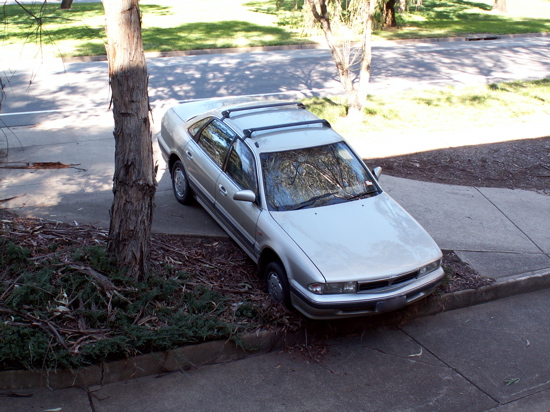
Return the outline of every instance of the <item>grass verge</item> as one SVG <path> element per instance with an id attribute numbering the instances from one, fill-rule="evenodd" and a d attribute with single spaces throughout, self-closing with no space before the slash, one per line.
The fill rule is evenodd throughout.
<path id="1" fill-rule="evenodd" d="M 191 6 L 176 2 L 169 6 L 151 1 L 142 1 L 140 6 L 143 14 L 142 34 L 145 51 L 171 51 L 214 48 L 280 45 L 322 41 L 319 31 L 307 35 L 302 27 L 303 15 L 303 0 L 203 0 Z M 465 0 L 424 0 L 424 6 L 417 10 L 413 8 L 398 15 L 398 28 L 374 33 L 373 39 L 394 39 L 459 36 L 476 33 L 496 34 L 550 32 L 550 0 L 526 0 L 504 16 L 491 12 L 492 0 L 469 1 Z M 44 53 L 47 48 L 57 55 L 68 56 L 105 55 L 105 41 L 103 11 L 101 3 L 75 3 L 71 10 L 59 10 L 59 4 L 44 4 L 38 2 L 33 4 L 25 4 L 24 8 L 17 5 L 2 5 L 0 18 L 3 28 L 0 34 L 0 44 L 22 47 L 38 43 Z"/>
<path id="2" fill-rule="evenodd" d="M 534 81 L 521 81 L 493 84 L 483 86 L 449 87 L 441 89 L 413 90 L 369 96 L 364 112 L 364 119 L 360 125 L 350 123 L 345 119 L 346 107 L 345 99 L 341 97 L 308 99 L 303 102 L 318 116 L 327 119 L 345 136 L 395 130 L 417 130 L 422 132 L 456 130 L 457 124 L 472 127 L 502 126 L 508 122 L 525 122 L 540 119 L 547 119 L 550 112 L 550 78 Z"/>

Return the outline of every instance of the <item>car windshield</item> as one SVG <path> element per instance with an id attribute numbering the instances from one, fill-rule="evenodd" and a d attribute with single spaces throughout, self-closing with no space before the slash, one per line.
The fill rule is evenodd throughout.
<path id="1" fill-rule="evenodd" d="M 288 151 L 261 154 L 261 160 L 267 205 L 270 210 L 282 211 L 316 207 L 358 199 L 375 195 L 379 193 L 379 189 L 372 176 L 344 142 L 327 145 Z"/>

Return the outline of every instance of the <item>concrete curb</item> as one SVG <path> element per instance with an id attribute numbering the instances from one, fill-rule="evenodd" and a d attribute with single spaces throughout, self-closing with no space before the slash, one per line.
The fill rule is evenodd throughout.
<path id="1" fill-rule="evenodd" d="M 5 371 L 0 372 L 0 389 L 21 389 L 42 388 L 59 389 L 71 387 L 92 387 L 146 376 L 190 369 L 210 364 L 214 364 L 237 360 L 253 354 L 267 352 L 275 348 L 282 347 L 285 342 L 285 334 L 278 329 L 247 334 L 242 337 L 242 345 L 238 346 L 232 341 L 216 341 L 182 347 L 174 350 L 137 356 L 124 360 L 86 367 L 75 371 L 69 370 L 29 371 L 25 370 Z M 493 284 L 476 290 L 472 289 L 441 295 L 433 295 L 395 314 L 401 318 L 422 317 L 488 302 L 499 299 L 544 289 L 550 287 L 550 268 L 513 276 L 500 280 Z M 299 341 L 299 336 L 289 336 L 288 339 Z"/>
<path id="2" fill-rule="evenodd" d="M 242 337 L 242 345 L 238 346 L 232 341 L 214 341 L 193 345 L 185 346 L 177 349 L 138 356 L 123 360 L 85 367 L 78 370 L 52 370 L 40 371 L 18 370 L 0 372 L 0 389 L 23 389 L 42 388 L 59 389 L 71 387 L 89 387 L 133 379 L 146 376 L 190 369 L 209 364 L 223 363 L 229 361 L 237 360 L 255 353 L 265 352 L 274 348 L 282 335 L 280 331 L 259 331 L 255 333 L 251 333 Z"/>
<path id="3" fill-rule="evenodd" d="M 230 48 L 208 49 L 181 51 L 159 52 L 145 52 L 146 59 L 157 58 L 190 56 L 220 54 L 226 54 L 277 51 L 315 49 L 328 49 L 327 45 L 316 43 L 304 43 L 300 44 L 271 46 L 265 46 Z M 432 43 L 467 41 L 485 41 L 501 39 L 527 38 L 530 37 L 549 37 L 550 33 L 544 32 L 542 33 L 508 34 L 504 35 L 484 34 L 478 34 L 461 37 L 447 37 L 416 39 L 383 40 L 377 41 L 373 41 L 373 45 L 386 44 L 390 43 L 403 44 Z M 86 56 L 62 57 L 63 63 L 107 61 L 107 55 L 99 56 Z"/>
<path id="4" fill-rule="evenodd" d="M 497 280 L 494 284 L 476 289 L 469 289 L 457 292 L 437 296 L 433 295 L 424 300 L 417 303 L 418 317 L 427 316 L 439 313 L 476 305 L 500 299 L 544 289 L 550 288 L 550 268 L 539 270 L 511 276 Z"/>

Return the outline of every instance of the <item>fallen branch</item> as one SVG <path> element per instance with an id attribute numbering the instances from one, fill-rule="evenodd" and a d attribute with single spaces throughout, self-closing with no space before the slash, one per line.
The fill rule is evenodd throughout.
<path id="1" fill-rule="evenodd" d="M 7 169 L 60 169 L 73 168 L 79 170 L 85 171 L 86 169 L 75 167 L 81 164 L 66 164 L 59 162 L 29 162 L 25 163 L 21 162 L 7 162 L 5 166 L 0 166 L 0 168 Z"/>

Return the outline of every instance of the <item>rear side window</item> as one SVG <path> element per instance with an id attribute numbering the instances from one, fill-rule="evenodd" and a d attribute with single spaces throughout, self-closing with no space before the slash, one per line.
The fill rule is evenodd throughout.
<path id="1" fill-rule="evenodd" d="M 224 160 L 233 141 L 236 137 L 235 133 L 219 120 L 215 119 L 203 129 L 198 138 L 198 143 L 216 164 L 221 168 L 223 167 Z"/>
<path id="2" fill-rule="evenodd" d="M 203 127 L 205 125 L 212 120 L 212 117 L 208 117 L 206 118 L 201 120 L 192 125 L 188 130 L 189 133 L 196 141 L 198 137 L 198 134 Z"/>

